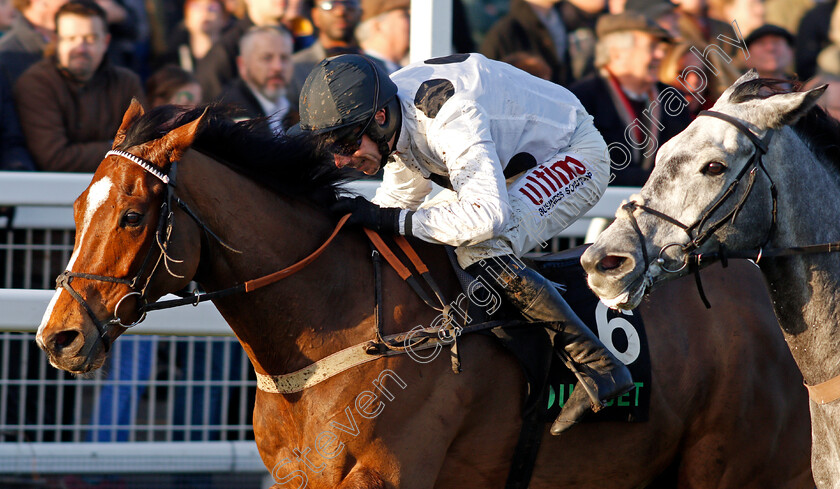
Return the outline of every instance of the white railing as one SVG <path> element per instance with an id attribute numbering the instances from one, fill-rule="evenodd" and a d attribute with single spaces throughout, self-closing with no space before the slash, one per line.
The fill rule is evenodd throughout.
<path id="1" fill-rule="evenodd" d="M 258 475 L 266 473 L 255 449 L 250 421 L 254 385 L 251 367 L 225 321 L 211 304 L 153 312 L 139 328 L 116 343 L 108 367 L 87 378 L 74 378 L 49 366 L 44 355 L 32 345 L 34 334 L 53 292 L 54 279 L 67 263 L 73 247 L 72 203 L 90 182 L 90 174 L 24 173 L 0 172 L 0 207 L 15 206 L 11 230 L 0 234 L 0 474 L 131 473 L 208 473 L 229 472 Z M 581 244 L 592 217 L 611 217 L 622 200 L 638 189 L 610 187 L 603 198 L 589 213 L 560 234 L 571 244 Z M 353 191 L 371 198 L 379 182 L 360 181 L 351 185 Z M 10 224 L 0 209 L 0 230 Z"/>

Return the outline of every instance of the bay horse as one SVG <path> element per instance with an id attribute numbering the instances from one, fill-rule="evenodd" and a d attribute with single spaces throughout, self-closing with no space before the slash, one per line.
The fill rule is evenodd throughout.
<path id="1" fill-rule="evenodd" d="M 287 267 L 321 246 L 335 227 L 327 208 L 335 200 L 344 176 L 305 139 L 264 137 L 212 110 L 205 113 L 163 107 L 144 114 L 138 103 L 131 105 L 115 138 L 113 151 L 106 156 L 73 207 L 77 229 L 73 253 L 38 331 L 37 340 L 55 367 L 82 374 L 102 366 L 111 343 L 130 325 L 142 319 L 142 306 L 195 280 L 210 294 Z M 748 266 L 738 274 L 711 273 L 708 279 L 721 310 L 709 313 L 690 292 L 692 285 L 679 282 L 656 293 L 644 311 L 653 369 L 649 421 L 637 423 L 584 423 L 555 438 L 545 431 L 530 487 L 619 488 L 660 487 L 710 488 L 811 487 L 808 423 L 800 378 L 778 332 L 763 286 Z M 525 388 L 520 366 L 494 339 L 481 335 L 466 335 L 458 340 L 463 372 L 454 374 L 447 354 L 423 364 L 406 355 L 387 356 L 346 370 L 292 394 L 257 391 L 253 420 L 255 437 L 263 462 L 280 487 L 362 489 L 503 488 L 519 433 Z M 315 261 L 284 280 L 257 290 L 213 299 L 260 376 L 294 372 L 347 347 L 364 343 L 374 337 L 374 282 L 369 243 L 360 229 L 344 229 Z M 384 333 L 396 333 L 429 324 L 438 313 L 425 305 L 391 268 L 382 269 Z M 442 247 L 417 242 L 417 249 L 434 271 L 445 297 L 455 297 L 460 288 Z"/>
<path id="2" fill-rule="evenodd" d="M 581 257 L 590 285 L 606 304 L 627 309 L 637 306 L 649 288 L 726 258 L 750 258 L 759 266 L 769 288 L 773 306 L 788 345 L 811 393 L 810 410 L 812 425 L 812 470 L 818 487 L 840 487 L 840 403 L 830 381 L 840 375 L 840 284 L 840 257 L 834 253 L 840 234 L 840 155 L 840 126 L 814 104 L 826 86 L 803 92 L 790 92 L 752 72 L 745 74 L 721 96 L 709 113 L 702 113 L 686 130 L 666 143 L 659 151 L 654 171 L 646 185 L 617 211 L 617 219 Z M 744 380 L 763 374 L 745 367 L 727 366 L 732 375 L 742 375 L 737 368 L 746 368 Z M 731 334 L 739 334 L 738 321 L 733 321 Z M 746 313 L 739 311 L 740 318 L 747 319 Z"/>

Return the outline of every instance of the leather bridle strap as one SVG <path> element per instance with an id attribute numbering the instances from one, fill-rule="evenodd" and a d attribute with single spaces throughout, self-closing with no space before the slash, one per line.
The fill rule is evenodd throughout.
<path id="1" fill-rule="evenodd" d="M 341 218 L 334 229 L 331 234 L 323 244 L 309 255 L 296 263 L 290 266 L 278 271 L 260 278 L 251 280 L 244 283 L 246 293 L 251 292 L 255 290 L 274 283 L 296 273 L 306 267 L 322 254 L 326 249 L 330 245 L 349 218 L 351 214 L 347 214 Z"/>
<path id="2" fill-rule="evenodd" d="M 277 282 L 298 272 L 310 264 L 323 253 L 336 237 L 351 215 L 347 214 L 340 219 L 331 234 L 323 244 L 309 255 L 301 260 L 283 269 L 265 276 L 242 283 L 222 290 L 206 293 L 199 293 L 183 298 L 157 302 L 149 304 L 143 307 L 143 311 L 160 310 L 190 304 L 194 305 L 211 300 L 239 293 L 247 293 Z"/>

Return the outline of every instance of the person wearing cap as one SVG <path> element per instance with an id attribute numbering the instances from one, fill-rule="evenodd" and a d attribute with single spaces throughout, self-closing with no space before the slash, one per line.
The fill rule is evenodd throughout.
<path id="1" fill-rule="evenodd" d="M 663 110 L 665 104 L 660 101 L 661 94 L 678 95 L 675 89 L 658 81 L 659 66 L 665 52 L 665 44 L 671 40 L 669 34 L 650 19 L 639 12 L 627 11 L 620 13 L 602 16 L 597 25 L 598 43 L 596 53 L 596 65 L 599 69 L 598 73 L 572 85 L 570 89 L 594 118 L 596 126 L 608 143 L 614 167 L 614 178 L 610 185 L 640 186 L 644 184 L 653 168 L 656 148 L 688 126 L 690 119 L 689 110 Z M 680 94 L 679 102 L 688 105 Z"/>
<path id="2" fill-rule="evenodd" d="M 583 107 L 567 89 L 530 75 L 507 64 L 474 53 L 453 55 L 411 64 L 389 77 L 365 56 L 344 55 L 322 61 L 307 78 L 301 94 L 299 131 L 319 139 L 333 156 L 337 168 L 352 168 L 372 176 L 384 165 L 383 181 L 371 203 L 362 197 L 340 199 L 333 209 L 337 214 L 352 213 L 350 221 L 383 233 L 406 235 L 429 242 L 454 246 L 460 267 L 489 284 L 500 284 L 500 292 L 530 320 L 563 323 L 553 340 L 560 356 L 586 385 L 575 389 L 551 429 L 556 435 L 571 426 L 592 406 L 599 409 L 605 401 L 634 388 L 629 371 L 575 315 L 551 283 L 518 260 L 519 256 L 561 231 L 597 202 L 606 187 L 609 170 L 606 144 Z M 432 190 L 432 181 L 448 188 L 429 202 L 422 203 Z"/>
<path id="3" fill-rule="evenodd" d="M 668 0 L 627 0 L 624 7 L 625 11 L 631 11 L 640 13 L 656 22 L 662 28 L 667 31 L 671 38 L 676 39 L 681 37 L 678 23 L 679 19 L 677 12 L 679 5 Z"/>
<path id="4" fill-rule="evenodd" d="M 746 61 L 747 67 L 755 69 L 761 77 L 786 80 L 790 80 L 789 72 L 794 58 L 794 39 L 792 34 L 782 27 L 770 24 L 766 24 L 752 31 L 744 41 L 751 56 Z"/>
<path id="5" fill-rule="evenodd" d="M 409 32 L 409 16 L 410 0 L 362 0 L 362 19 L 355 31 L 355 34 L 363 53 L 378 62 L 389 74 L 401 68 L 402 63 L 408 54 L 410 45 Z"/>
<path id="6" fill-rule="evenodd" d="M 289 98 L 296 104 L 302 86 L 307 76 L 320 61 L 328 57 L 345 53 L 360 53 L 354 32 L 361 18 L 361 10 L 359 0 L 314 0 L 313 6 L 311 10 L 311 18 L 318 31 L 317 39 L 311 46 L 298 52 L 293 55 L 294 73 L 288 89 Z"/>

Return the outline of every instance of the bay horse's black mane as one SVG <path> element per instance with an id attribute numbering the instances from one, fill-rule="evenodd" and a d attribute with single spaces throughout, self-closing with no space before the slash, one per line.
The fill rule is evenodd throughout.
<path id="1" fill-rule="evenodd" d="M 119 145 L 119 149 L 125 149 L 157 139 L 174 129 L 198 118 L 207 108 L 207 113 L 192 148 L 216 160 L 278 194 L 307 200 L 324 207 L 335 201 L 342 184 L 350 179 L 347 172 L 337 169 L 318 148 L 316 142 L 306 136 L 291 137 L 275 136 L 265 129 L 265 122 L 261 120 L 236 122 L 232 119 L 233 111 L 227 107 L 216 105 L 204 106 L 189 110 L 169 105 L 156 108 L 135 120 L 127 131 L 125 140 Z"/>
<path id="2" fill-rule="evenodd" d="M 792 128 L 810 147 L 821 160 L 831 164 L 834 170 L 840 172 L 840 123 L 826 112 L 819 105 L 815 105 L 802 116 Z M 783 80 L 760 78 L 745 82 L 735 87 L 729 101 L 736 104 L 751 100 L 767 98 L 774 95 L 791 92 L 789 80 Z"/>

